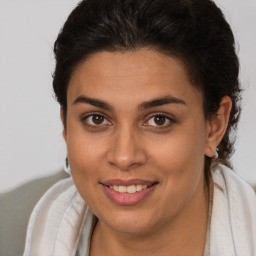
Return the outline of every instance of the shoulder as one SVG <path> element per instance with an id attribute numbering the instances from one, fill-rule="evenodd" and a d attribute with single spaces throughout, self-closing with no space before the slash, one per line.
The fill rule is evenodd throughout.
<path id="1" fill-rule="evenodd" d="M 39 201 L 32 212 L 29 223 L 27 233 L 26 246 L 24 255 L 42 255 L 46 256 L 51 255 L 73 255 L 73 251 L 76 250 L 77 245 L 88 208 L 86 204 L 80 196 L 73 182 L 72 177 L 64 180 L 59 181 L 48 190 Z"/>
<path id="2" fill-rule="evenodd" d="M 212 250 L 213 254 L 211 255 L 254 255 L 254 251 L 256 250 L 256 195 L 251 186 L 230 169 L 222 165 L 220 165 L 213 170 L 212 173 L 214 184 L 214 191 L 213 206 L 211 226 L 211 243 L 213 246 Z"/>
<path id="3" fill-rule="evenodd" d="M 251 186 L 237 174 L 234 171 L 227 167 L 223 165 L 218 165 L 217 167 L 212 170 L 213 179 L 216 186 L 220 188 L 224 191 L 229 194 L 229 199 L 231 199 L 235 201 L 239 201 L 241 199 L 246 200 L 244 201 L 254 202 L 256 208 L 256 196 L 255 192 Z"/>

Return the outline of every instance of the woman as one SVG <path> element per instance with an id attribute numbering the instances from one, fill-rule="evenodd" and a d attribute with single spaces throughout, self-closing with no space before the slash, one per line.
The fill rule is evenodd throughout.
<path id="1" fill-rule="evenodd" d="M 238 80 L 239 63 L 235 52 L 233 34 L 221 12 L 214 3 L 208 0 L 187 1 L 172 0 L 87 0 L 81 2 L 70 15 L 55 43 L 56 66 L 53 84 L 56 97 L 61 107 L 61 118 L 64 126 L 63 135 L 67 145 L 67 163 L 73 178 L 61 181 L 51 188 L 38 203 L 31 216 L 24 255 L 91 255 L 240 255 L 256 255 L 256 198 L 252 189 L 229 169 L 229 158 L 233 150 L 232 131 L 238 123 L 240 90 Z"/>

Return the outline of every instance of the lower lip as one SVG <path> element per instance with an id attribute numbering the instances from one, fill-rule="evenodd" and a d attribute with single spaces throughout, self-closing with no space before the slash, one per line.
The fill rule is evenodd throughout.
<path id="1" fill-rule="evenodd" d="M 119 205 L 133 205 L 138 203 L 144 199 L 150 194 L 151 194 L 154 189 L 155 189 L 156 185 L 154 185 L 146 189 L 141 190 L 134 193 L 121 193 L 114 190 L 105 185 L 103 185 L 104 190 L 109 198 L 114 202 Z"/>

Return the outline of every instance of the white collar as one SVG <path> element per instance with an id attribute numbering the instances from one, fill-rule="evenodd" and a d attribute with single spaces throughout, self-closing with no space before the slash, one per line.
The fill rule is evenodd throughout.
<path id="1" fill-rule="evenodd" d="M 220 166 L 211 172 L 212 173 L 214 184 L 214 193 L 210 235 L 210 255 L 215 256 L 215 255 L 236 256 L 256 256 L 256 197 L 254 192 L 250 186 L 227 167 L 223 166 Z"/>

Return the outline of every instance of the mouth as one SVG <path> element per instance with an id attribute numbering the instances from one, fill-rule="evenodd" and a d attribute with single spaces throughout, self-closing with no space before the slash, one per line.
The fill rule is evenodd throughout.
<path id="1" fill-rule="evenodd" d="M 124 185 L 109 185 L 103 184 L 101 185 L 106 186 L 111 189 L 117 192 L 122 193 L 127 193 L 131 194 L 145 190 L 150 188 L 159 183 L 155 182 L 151 185 L 139 184 L 134 184 L 126 186 Z"/>
<path id="2" fill-rule="evenodd" d="M 159 183 L 159 182 L 146 181 L 142 180 L 132 180 L 128 181 L 116 180 L 112 180 L 107 182 L 99 183 L 102 185 L 105 192 L 108 197 L 109 198 L 115 203 L 119 205 L 133 205 L 138 203 L 150 195 L 155 189 Z"/>

